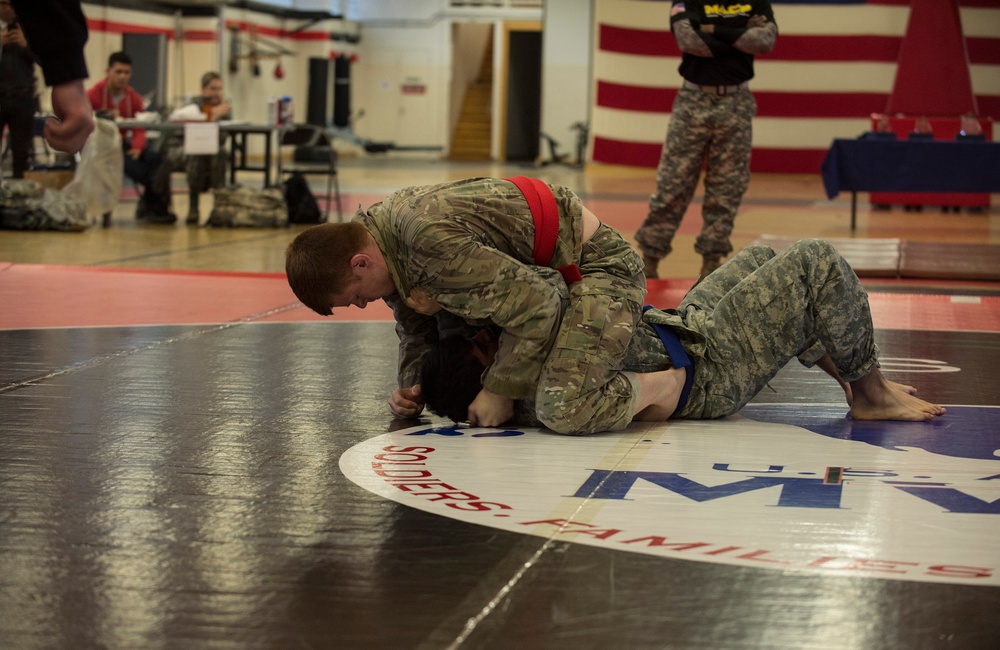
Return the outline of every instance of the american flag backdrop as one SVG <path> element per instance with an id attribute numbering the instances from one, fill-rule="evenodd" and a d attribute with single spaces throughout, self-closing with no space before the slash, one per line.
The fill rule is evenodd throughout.
<path id="1" fill-rule="evenodd" d="M 884 111 L 893 88 L 898 55 L 906 32 L 910 9 L 908 0 L 771 0 L 779 33 L 774 52 L 756 57 L 754 78 L 749 84 L 759 106 L 754 123 L 753 172 L 816 173 L 833 139 L 854 137 L 869 129 L 871 113 Z M 592 158 L 595 162 L 656 167 L 667 128 L 672 102 L 682 80 L 677 71 L 681 54 L 669 29 L 670 0 L 596 0 L 593 69 Z M 1000 0 L 958 0 L 961 24 L 969 60 L 969 72 L 979 114 L 1000 121 Z"/>

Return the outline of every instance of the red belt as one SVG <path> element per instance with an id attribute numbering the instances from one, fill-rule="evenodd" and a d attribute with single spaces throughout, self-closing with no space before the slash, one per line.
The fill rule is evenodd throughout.
<path id="1" fill-rule="evenodd" d="M 553 257 L 558 236 L 559 218 L 557 202 L 548 185 L 536 178 L 519 176 L 503 179 L 515 185 L 520 191 L 527 202 L 533 218 L 535 229 L 535 238 L 533 252 L 533 260 L 537 266 L 549 266 Z M 583 279 L 577 264 L 570 264 L 557 269 L 568 285 Z"/>

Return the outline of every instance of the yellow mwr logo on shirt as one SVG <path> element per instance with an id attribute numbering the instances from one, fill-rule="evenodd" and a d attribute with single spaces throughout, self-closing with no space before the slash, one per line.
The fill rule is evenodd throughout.
<path id="1" fill-rule="evenodd" d="M 749 4 L 733 4 L 729 5 L 713 4 L 707 4 L 703 7 L 706 18 L 715 17 L 730 17 L 740 15 L 748 15 L 753 7 Z"/>

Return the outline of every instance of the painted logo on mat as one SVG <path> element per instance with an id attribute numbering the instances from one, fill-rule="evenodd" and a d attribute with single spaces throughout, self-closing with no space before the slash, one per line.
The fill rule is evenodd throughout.
<path id="1" fill-rule="evenodd" d="M 1000 409 L 950 406 L 948 415 L 935 423 L 899 423 L 878 427 L 845 419 L 842 410 L 811 406 L 804 418 L 802 406 L 750 405 L 738 416 L 719 421 L 684 421 L 634 425 L 625 432 L 573 438 L 533 429 L 493 429 L 423 426 L 379 436 L 353 447 L 342 456 L 339 467 L 356 484 L 399 503 L 463 521 L 556 540 L 672 558 L 833 575 L 966 584 L 1000 585 Z"/>

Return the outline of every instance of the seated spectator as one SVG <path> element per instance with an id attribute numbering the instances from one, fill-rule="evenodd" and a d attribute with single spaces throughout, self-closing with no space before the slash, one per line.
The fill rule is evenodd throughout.
<path id="1" fill-rule="evenodd" d="M 933 129 L 930 121 L 927 116 L 919 116 L 915 123 L 914 130 L 909 135 L 909 139 L 928 140 L 933 139 Z"/>
<path id="2" fill-rule="evenodd" d="M 34 115 L 38 108 L 34 67 L 36 60 L 29 48 L 24 34 L 9 0 L 0 0 L 0 20 L 3 24 L 2 33 L 2 55 L 0 59 L 0 132 L 6 126 L 8 130 L 8 146 L 12 155 L 12 176 L 16 179 L 22 179 L 30 163 L 34 123 Z"/>
<path id="3" fill-rule="evenodd" d="M 145 129 L 122 129 L 124 157 L 124 174 L 144 188 L 135 216 L 153 223 L 172 224 L 177 220 L 171 209 L 170 187 L 157 187 L 155 180 L 156 174 L 162 165 L 161 157 L 147 146 Z M 98 82 L 86 93 L 95 112 L 108 114 L 114 118 L 132 119 L 145 108 L 142 96 L 128 85 L 132 72 L 132 59 L 126 52 L 115 52 L 109 58 L 106 78 Z"/>
<path id="4" fill-rule="evenodd" d="M 185 158 L 185 168 L 189 190 L 190 207 L 186 223 L 197 224 L 200 218 L 199 209 L 199 194 L 210 189 L 224 187 L 227 157 L 221 146 L 219 152 L 214 155 L 190 155 Z M 193 102 L 205 116 L 206 121 L 219 121 L 231 118 L 231 105 L 223 99 L 223 80 L 218 72 L 210 71 L 203 75 L 201 81 L 201 96 L 195 98 Z M 225 138 L 220 133 L 220 146 Z"/>
<path id="5" fill-rule="evenodd" d="M 878 117 L 876 124 L 875 129 L 862 134 L 861 139 L 868 140 L 896 140 L 896 135 L 891 126 L 889 118 L 883 114 Z"/>
<path id="6" fill-rule="evenodd" d="M 985 135 L 983 132 L 982 127 L 977 117 L 974 113 L 965 113 L 960 118 L 960 130 L 956 135 L 956 139 L 965 140 L 985 140 Z"/>

